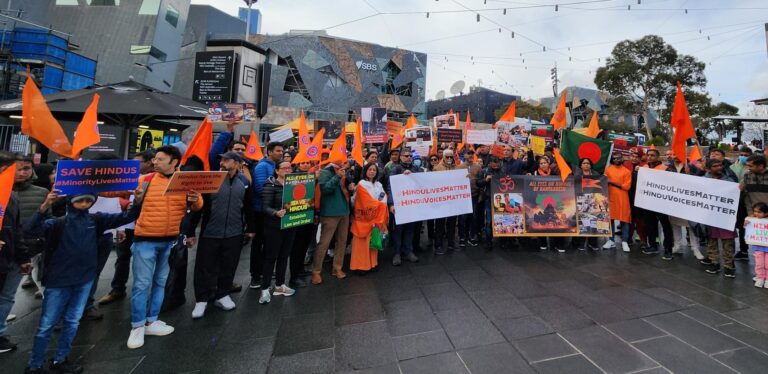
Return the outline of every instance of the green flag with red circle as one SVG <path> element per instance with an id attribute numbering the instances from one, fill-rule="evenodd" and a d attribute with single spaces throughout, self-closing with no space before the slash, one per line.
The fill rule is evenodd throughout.
<path id="1" fill-rule="evenodd" d="M 608 141 L 593 138 L 570 131 L 564 130 L 562 134 L 560 153 L 563 157 L 572 167 L 575 170 L 579 168 L 579 160 L 585 158 L 589 158 L 592 162 L 594 170 L 600 173 L 603 173 L 610 159 L 613 143 Z"/>

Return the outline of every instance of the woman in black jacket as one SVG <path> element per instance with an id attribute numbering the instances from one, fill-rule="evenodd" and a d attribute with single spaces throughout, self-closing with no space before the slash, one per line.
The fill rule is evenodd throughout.
<path id="1" fill-rule="evenodd" d="M 271 301 L 270 286 L 274 268 L 276 271 L 275 289 L 272 294 L 276 295 L 291 296 L 296 292 L 285 284 L 285 278 L 288 260 L 290 255 L 295 234 L 295 228 L 281 230 L 280 225 L 281 218 L 288 212 L 282 205 L 283 188 L 286 175 L 292 173 L 292 164 L 288 161 L 280 161 L 276 167 L 274 176 L 268 179 L 262 192 L 262 196 L 264 211 L 264 219 L 263 226 L 265 242 L 264 247 L 264 264 L 261 287 L 262 291 L 259 303 L 265 304 Z"/>

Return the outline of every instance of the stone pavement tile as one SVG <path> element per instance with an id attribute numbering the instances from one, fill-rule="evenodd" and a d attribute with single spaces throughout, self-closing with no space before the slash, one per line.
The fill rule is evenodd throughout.
<path id="1" fill-rule="evenodd" d="M 487 291 L 471 292 L 470 296 L 485 314 L 492 320 L 515 318 L 532 314 L 525 306 L 508 292 L 501 290 L 499 291 Z"/>
<path id="2" fill-rule="evenodd" d="M 454 278 L 466 292 L 479 291 L 498 290 L 504 287 L 494 278 L 478 267 L 476 268 L 466 270 L 452 271 L 451 273 Z"/>
<path id="3" fill-rule="evenodd" d="M 467 252 L 471 250 L 472 247 L 466 247 L 462 249 L 461 248 L 461 252 L 455 252 L 451 254 L 445 256 L 441 256 L 436 258 L 436 262 L 443 266 L 446 269 L 450 271 L 465 270 L 479 268 L 479 266 L 471 259 L 467 256 Z"/>
<path id="4" fill-rule="evenodd" d="M 677 293 L 666 288 L 654 287 L 648 288 L 640 289 L 640 293 L 641 292 L 654 297 L 658 299 L 663 300 L 677 306 L 682 308 L 689 307 L 695 305 L 695 302 Z"/>
<path id="5" fill-rule="evenodd" d="M 125 346 L 125 341 L 121 342 L 119 350 L 128 352 L 133 355 L 142 354 L 146 355 L 134 372 L 139 373 L 158 373 L 181 372 L 199 370 L 209 361 L 221 335 L 221 328 L 201 328 L 199 329 L 187 329 L 175 330 L 173 334 L 166 336 L 146 336 L 144 347 L 134 350 L 130 350 Z"/>
<path id="6" fill-rule="evenodd" d="M 679 309 L 679 307 L 662 300 L 647 295 L 634 290 L 621 287 L 615 287 L 596 291 L 614 301 L 616 305 L 637 315 L 642 317 L 652 315 L 671 312 Z"/>
<path id="7" fill-rule="evenodd" d="M 747 308 L 748 305 L 730 297 L 715 292 L 704 290 L 700 290 L 695 292 L 685 293 L 686 297 L 698 303 L 722 313 Z"/>
<path id="8" fill-rule="evenodd" d="M 709 374 L 722 373 L 733 373 L 733 371 L 700 351 L 683 342 L 675 337 L 668 336 L 648 340 L 632 344 L 673 373 L 705 373 Z"/>
<path id="9" fill-rule="evenodd" d="M 656 367 L 658 368 L 654 368 L 641 371 L 633 373 L 634 374 L 670 374 L 672 373 L 668 370 L 662 367 Z"/>
<path id="10" fill-rule="evenodd" d="M 283 303 L 283 315 L 289 315 L 291 316 L 304 314 L 333 313 L 333 302 L 334 288 L 329 275 L 322 285 L 310 285 L 297 291 L 295 296 L 284 298 Z M 255 297 L 257 305 L 258 303 L 258 297 Z"/>
<path id="11" fill-rule="evenodd" d="M 446 352 L 453 350 L 453 346 L 443 330 L 439 330 L 426 332 L 408 335 L 393 337 L 392 340 L 398 360 L 404 360 Z"/>
<path id="12" fill-rule="evenodd" d="M 724 313 L 728 316 L 744 324 L 764 333 L 768 333 L 768 312 L 755 308 L 748 308 L 740 310 Z"/>
<path id="13" fill-rule="evenodd" d="M 220 339 L 226 341 L 247 341 L 255 338 L 272 337 L 276 336 L 280 325 L 279 321 L 286 312 L 284 303 L 298 301 L 298 299 L 292 300 L 277 300 L 265 305 L 258 304 L 258 299 L 250 295 L 240 302 L 235 310 L 230 312 L 222 312 L 218 314 L 225 314 L 229 321 L 225 328 Z M 209 316 L 207 311 L 205 316 L 197 321 L 188 316 L 189 320 L 194 322 L 192 329 L 197 328 L 196 322 L 204 323 Z M 209 305 L 208 309 L 212 312 L 214 307 Z"/>
<path id="14" fill-rule="evenodd" d="M 568 301 L 570 304 L 580 308 L 592 305 L 606 305 L 611 303 L 611 300 L 595 292 L 591 289 L 573 280 L 561 280 L 559 281 L 543 283 L 542 285 L 547 288 L 552 295 L 556 295 Z"/>
<path id="15" fill-rule="evenodd" d="M 391 339 L 387 331 L 386 324 L 382 321 L 363 323 L 338 327 L 335 336 L 335 350 L 336 370 L 354 370 L 375 367 L 397 362 Z"/>
<path id="16" fill-rule="evenodd" d="M 132 373 L 144 358 L 143 354 L 142 356 L 130 357 L 119 359 L 95 362 L 81 362 L 85 373 Z"/>
<path id="17" fill-rule="evenodd" d="M 338 282 L 335 288 L 335 295 L 347 295 L 371 293 L 376 293 L 376 284 L 372 277 L 364 276 L 366 277 L 352 276 L 344 280 Z"/>
<path id="18" fill-rule="evenodd" d="M 542 361 L 532 364 L 538 374 L 559 374 L 563 373 L 574 374 L 593 374 L 603 373 L 600 369 L 595 366 L 582 355 L 573 355 L 565 357 L 551 360 Z"/>
<path id="19" fill-rule="evenodd" d="M 621 338 L 629 342 L 634 342 L 647 339 L 665 336 L 668 334 L 667 333 L 640 319 L 629 320 L 613 323 L 604 326 Z"/>
<path id="20" fill-rule="evenodd" d="M 535 314 L 543 313 L 548 311 L 569 308 L 574 308 L 574 306 L 570 304 L 564 299 L 558 296 L 550 296 L 545 296 L 521 299 L 521 302 L 531 311 Z"/>
<path id="21" fill-rule="evenodd" d="M 743 344 L 697 321 L 679 313 L 670 313 L 645 318 L 646 321 L 706 353 L 711 354 L 741 347 L 743 347 Z"/>
<path id="22" fill-rule="evenodd" d="M 768 368 L 768 357 L 765 353 L 759 352 L 751 348 L 743 348 L 713 355 L 712 357 L 741 373 L 764 373 Z"/>
<path id="23" fill-rule="evenodd" d="M 380 301 L 384 304 L 399 301 L 413 299 L 424 298 L 421 290 L 416 283 L 416 279 L 412 275 L 408 274 L 398 278 L 375 278 L 375 284 Z"/>
<path id="24" fill-rule="evenodd" d="M 729 318 L 724 315 L 709 308 L 700 305 L 696 305 L 682 310 L 679 312 L 704 324 L 713 327 L 734 322 L 734 320 Z"/>
<path id="25" fill-rule="evenodd" d="M 292 355 L 296 353 L 326 349 L 334 346 L 334 323 L 333 314 L 329 313 L 319 313 L 306 315 L 290 316 L 283 318 L 276 338 L 273 355 L 278 356 Z"/>
<path id="26" fill-rule="evenodd" d="M 487 345 L 464 350 L 457 352 L 471 373 L 475 374 L 510 373 L 534 373 L 534 371 L 513 347 L 508 343 L 498 343 L 500 344 Z"/>
<path id="27" fill-rule="evenodd" d="M 633 313 L 614 305 L 595 304 L 583 307 L 580 312 L 582 312 L 597 323 L 602 325 L 620 321 L 633 319 L 638 317 Z"/>
<path id="28" fill-rule="evenodd" d="M 209 360 L 201 370 L 203 373 L 259 373 L 261 374 L 266 373 L 274 344 L 274 339 L 270 337 L 241 342 L 220 342 L 215 348 L 212 356 L 214 359 Z"/>
<path id="29" fill-rule="evenodd" d="M 277 356 L 272 358 L 268 370 L 268 374 L 293 374 L 297 373 L 308 374 L 328 374 L 333 373 L 335 364 L 334 359 L 334 348 L 304 352 L 286 356 Z"/>
<path id="30" fill-rule="evenodd" d="M 413 267 L 411 270 L 415 279 L 414 286 L 423 286 L 447 283 L 454 283 L 453 277 L 450 274 L 444 267 L 438 264 L 430 264 L 428 265 L 421 265 Z"/>
<path id="31" fill-rule="evenodd" d="M 430 331 L 441 329 L 441 326 L 435 317 L 429 305 L 423 297 L 418 299 L 398 301 L 385 305 L 386 319 L 390 335 L 394 336 L 398 336 Z"/>
<path id="32" fill-rule="evenodd" d="M 356 294 L 341 296 L 336 296 L 334 301 L 335 307 L 335 321 L 337 326 L 366 322 L 379 321 L 384 319 L 384 314 L 377 294 Z"/>
<path id="33" fill-rule="evenodd" d="M 340 372 L 346 374 L 400 374 L 400 369 L 397 363 L 390 364 L 371 368 L 359 370 Z"/>
<path id="34" fill-rule="evenodd" d="M 456 349 L 462 349 L 482 345 L 497 343 L 505 341 L 504 337 L 482 313 L 476 306 L 467 308 L 437 312 L 437 316 L 449 338 Z"/>
<path id="35" fill-rule="evenodd" d="M 401 374 L 468 374 L 469 372 L 464 364 L 455 352 L 449 352 L 430 356 L 422 357 L 400 362 Z"/>
<path id="36" fill-rule="evenodd" d="M 549 290 L 542 286 L 540 284 L 529 277 L 522 275 L 512 275 L 506 274 L 499 276 L 495 276 L 499 283 L 516 297 L 521 299 L 526 298 L 530 298 L 541 297 L 550 295 Z"/>
<path id="37" fill-rule="evenodd" d="M 594 326 L 583 329 L 567 331 L 562 333 L 562 336 L 573 345 L 594 363 L 608 373 L 617 373 L 632 372 L 659 366 L 654 362 L 630 345 L 624 342 L 605 329 L 599 326 Z"/>
<path id="38" fill-rule="evenodd" d="M 451 279 L 450 283 L 444 283 L 428 285 L 421 287 L 423 293 L 434 311 L 437 312 L 447 310 L 465 308 L 474 306 L 473 302 L 465 292 Z"/>
<path id="39" fill-rule="evenodd" d="M 575 349 L 557 334 L 549 334 L 515 341 L 514 345 L 529 362 L 535 362 L 554 358 L 578 353 Z"/>
<path id="40" fill-rule="evenodd" d="M 717 330 L 723 333 L 747 344 L 761 351 L 768 353 L 768 335 L 741 324 L 735 322 L 715 327 Z"/>
<path id="41" fill-rule="evenodd" d="M 535 316 L 526 316 L 520 318 L 495 320 L 493 321 L 497 328 L 500 330 L 507 340 L 511 341 L 536 336 L 548 334 L 555 332 L 547 323 L 540 318 Z"/>
<path id="42" fill-rule="evenodd" d="M 594 325 L 594 321 L 580 310 L 573 307 L 563 307 L 565 308 L 547 310 L 537 313 L 537 315 L 547 322 L 555 331 L 564 331 L 581 328 Z"/>
<path id="43" fill-rule="evenodd" d="M 0 372 L 5 373 L 23 373 L 30 358 L 31 352 L 31 348 L 23 350 L 18 348 L 14 351 L 4 353 L 0 355 Z M 73 345 L 69 359 L 84 365 L 92 362 L 103 361 L 105 358 L 97 359 L 87 353 L 94 349 L 94 345 Z M 46 352 L 46 361 L 54 356 L 58 334 L 55 334 Z M 141 354 L 135 352 L 131 358 L 135 358 Z"/>

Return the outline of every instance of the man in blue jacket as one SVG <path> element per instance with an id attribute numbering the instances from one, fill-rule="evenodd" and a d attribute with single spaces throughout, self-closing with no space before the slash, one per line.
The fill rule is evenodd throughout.
<path id="1" fill-rule="evenodd" d="M 284 148 L 283 144 L 279 142 L 270 142 L 267 146 L 267 156 L 255 166 L 252 173 L 253 181 L 253 196 L 252 200 L 255 213 L 255 227 L 259 228 L 263 226 L 263 214 L 262 193 L 264 185 L 269 177 L 274 174 L 276 163 L 282 160 Z M 263 230 L 257 229 L 251 245 L 250 264 L 251 281 L 249 287 L 253 289 L 260 288 L 263 263 L 263 254 L 262 250 L 263 242 Z"/>

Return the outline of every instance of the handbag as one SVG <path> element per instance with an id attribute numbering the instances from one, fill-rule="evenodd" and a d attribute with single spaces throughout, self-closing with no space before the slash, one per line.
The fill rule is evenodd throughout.
<path id="1" fill-rule="evenodd" d="M 370 241 L 370 245 L 369 243 L 371 249 L 375 249 L 379 251 L 383 250 L 381 231 L 378 227 L 374 227 L 372 230 Z"/>
<path id="2" fill-rule="evenodd" d="M 187 237 L 185 233 L 185 229 L 191 216 L 191 203 L 187 203 L 187 208 L 184 216 L 181 221 L 179 234 L 176 240 L 173 244 L 170 251 L 168 259 L 169 267 L 172 269 L 178 269 L 187 263 L 187 253 L 188 246 L 186 242 Z"/>

